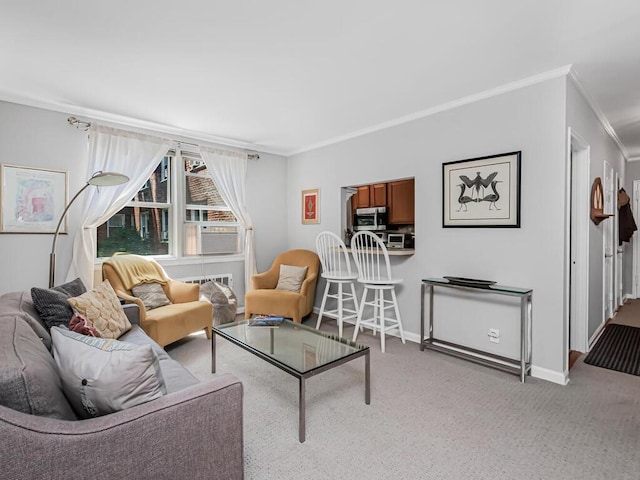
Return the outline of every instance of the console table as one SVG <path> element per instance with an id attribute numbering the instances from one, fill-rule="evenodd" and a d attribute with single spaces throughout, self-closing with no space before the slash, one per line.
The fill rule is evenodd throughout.
<path id="1" fill-rule="evenodd" d="M 532 290 L 498 285 L 480 285 L 452 283 L 443 278 L 422 279 L 421 292 L 421 317 L 420 348 L 423 352 L 425 348 L 442 352 L 518 375 L 524 384 L 527 373 L 531 371 L 532 304 Z M 520 359 L 514 359 L 434 338 L 433 333 L 434 320 L 433 316 L 434 294 L 434 287 L 452 288 L 473 294 L 487 294 L 511 296 L 520 298 Z M 425 292 L 429 290 L 428 338 L 425 338 Z"/>

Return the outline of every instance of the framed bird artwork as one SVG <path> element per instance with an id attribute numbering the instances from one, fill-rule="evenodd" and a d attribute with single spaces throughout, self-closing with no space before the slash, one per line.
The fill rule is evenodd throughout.
<path id="1" fill-rule="evenodd" d="M 485 227 L 520 228 L 521 151 L 506 153 L 445 163 L 443 165 L 443 227 Z"/>

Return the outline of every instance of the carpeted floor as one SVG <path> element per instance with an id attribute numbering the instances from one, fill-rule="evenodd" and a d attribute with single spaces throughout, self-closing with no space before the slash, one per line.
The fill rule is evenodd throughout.
<path id="1" fill-rule="evenodd" d="M 360 359 L 314 377 L 307 382 L 307 441 L 301 445 L 298 441 L 298 385 L 296 379 L 218 337 L 218 373 L 234 373 L 244 384 L 245 479 L 471 479 L 514 480 L 523 479 L 638 480 L 640 476 L 640 378 L 587 365 L 580 358 L 572 369 L 570 385 L 562 386 L 529 377 L 524 385 L 515 376 L 432 351 L 420 352 L 417 343 L 402 344 L 398 338 L 388 337 L 386 355 L 380 352 L 379 339 L 366 332 L 358 336 L 358 341 L 371 346 L 372 395 L 369 407 L 364 402 L 364 360 Z M 168 347 L 168 353 L 204 381 L 210 377 L 210 344 L 204 336 L 194 336 Z M 335 322 L 323 322 L 323 329 L 336 333 Z M 304 322 L 314 326 L 315 318 Z M 347 336 L 353 327 L 346 327 Z"/>

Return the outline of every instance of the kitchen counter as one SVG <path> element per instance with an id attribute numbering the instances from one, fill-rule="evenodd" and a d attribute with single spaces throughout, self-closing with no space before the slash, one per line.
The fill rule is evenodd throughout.
<path id="1" fill-rule="evenodd" d="M 389 256 L 407 256 L 414 255 L 415 253 L 415 249 L 413 248 L 387 248 L 387 249 Z M 352 251 L 350 247 L 347 247 L 347 252 L 351 253 Z"/>

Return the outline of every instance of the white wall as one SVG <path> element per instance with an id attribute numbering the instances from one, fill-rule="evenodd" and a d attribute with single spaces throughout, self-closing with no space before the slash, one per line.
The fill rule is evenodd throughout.
<path id="1" fill-rule="evenodd" d="M 416 177 L 416 255 L 393 262 L 394 273 L 405 280 L 398 296 L 405 328 L 415 340 L 419 332 L 421 278 L 451 275 L 495 280 L 501 284 L 533 288 L 533 363 L 538 370 L 560 375 L 564 372 L 563 307 L 565 140 L 565 78 L 558 78 L 344 142 L 294 156 L 288 161 L 288 221 L 289 247 L 314 249 L 315 236 L 324 229 L 340 233 L 340 190 L 342 186 L 370 183 L 395 178 Z M 442 229 L 442 162 L 522 150 L 522 227 L 517 229 Z M 457 300 L 440 290 L 434 302 L 436 322 L 442 326 L 444 334 L 458 336 L 453 339 L 501 353 L 517 352 L 519 306 L 498 296 L 493 299 L 500 307 L 486 309 L 488 296 L 477 300 Z M 302 225 L 300 219 L 300 190 L 320 187 L 321 225 Z M 500 345 L 490 344 L 487 337 L 488 327 L 499 325 L 504 338 Z M 473 314 L 483 309 L 491 312 L 489 318 Z"/>
<path id="2" fill-rule="evenodd" d="M 69 115 L 0 101 L 0 162 L 11 164 L 67 170 L 69 179 L 69 197 L 75 194 L 84 184 L 89 174 L 87 170 L 87 133 L 70 126 L 66 121 Z M 259 270 L 266 269 L 276 255 L 286 247 L 286 225 L 284 213 L 286 204 L 286 159 L 280 156 L 261 153 L 259 160 L 249 160 L 247 176 L 247 207 L 254 223 L 256 242 L 256 252 Z M 51 249 L 52 235 L 0 234 L 0 250 L 2 254 L 0 262 L 0 294 L 16 290 L 29 289 L 33 286 L 47 287 L 48 283 L 49 253 Z M 244 270 L 243 261 L 212 263 L 192 259 L 176 265 L 176 261 L 163 262 L 168 274 L 174 278 L 220 273 L 232 273 L 234 277 L 234 289 L 240 305 L 244 305 Z M 78 217 L 81 200 L 72 206 L 68 216 L 70 235 L 60 235 L 56 249 L 57 256 L 56 283 L 63 283 L 70 263 L 73 234 L 79 225 Z"/>
<path id="3" fill-rule="evenodd" d="M 0 162 L 8 164 L 63 170 L 68 170 L 69 199 L 82 187 L 87 177 L 87 134 L 70 126 L 67 122 L 68 115 L 4 102 L 0 102 Z M 0 293 L 29 288 L 33 286 L 47 287 L 49 276 L 49 254 L 51 250 L 52 234 L 24 234 L 2 233 L 0 237 L 0 250 L 2 256 L 0 271 Z M 70 262 L 71 254 L 72 235 L 59 235 L 57 247 L 57 263 L 56 280 L 64 279 Z M 76 202 L 72 207 L 68 218 L 69 232 L 74 232 L 78 225 L 77 216 L 80 202 Z"/>
<path id="4" fill-rule="evenodd" d="M 604 129 L 591 108 L 572 81 L 567 81 L 567 126 L 577 133 L 590 146 L 590 173 L 589 192 L 593 181 L 597 177 L 603 177 L 604 162 L 607 161 L 620 176 L 622 181 L 625 177 L 625 164 L 624 159 L 618 147 Z M 607 219 L 599 224 L 589 223 L 589 307 L 588 334 L 590 338 L 603 320 L 603 233 L 608 221 L 612 223 L 613 219 Z M 624 185 L 624 181 L 620 183 Z"/>

